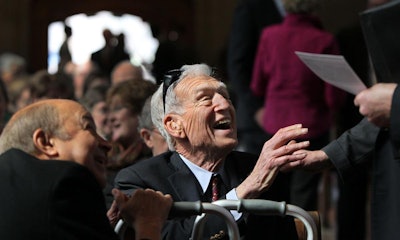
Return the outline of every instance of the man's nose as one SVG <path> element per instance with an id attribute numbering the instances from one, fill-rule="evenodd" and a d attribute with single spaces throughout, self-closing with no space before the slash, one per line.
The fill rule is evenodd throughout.
<path id="1" fill-rule="evenodd" d="M 230 107 L 231 105 L 231 104 L 230 100 L 225 97 L 222 95 L 218 93 L 214 95 L 214 102 L 218 109 L 226 109 Z"/>

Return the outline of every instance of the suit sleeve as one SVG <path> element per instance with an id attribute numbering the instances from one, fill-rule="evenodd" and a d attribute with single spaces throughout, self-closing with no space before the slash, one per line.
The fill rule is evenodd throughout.
<path id="1" fill-rule="evenodd" d="M 343 133 L 340 137 L 333 141 L 322 149 L 328 156 L 344 181 L 349 177 L 351 178 L 353 173 L 360 170 L 360 166 L 370 160 L 374 150 L 376 140 L 380 131 L 380 128 L 371 123 L 365 118 L 362 121 L 352 128 Z"/>
<path id="2" fill-rule="evenodd" d="M 114 180 L 114 187 L 120 190 L 124 193 L 131 196 L 135 189 L 142 189 L 147 188 L 144 186 L 146 186 L 142 179 L 137 175 L 135 171 L 131 170 L 129 167 L 123 169 L 119 171 Z"/>
<path id="3" fill-rule="evenodd" d="M 393 95 L 390 119 L 390 135 L 391 139 L 394 149 L 395 150 L 394 155 L 396 159 L 400 159 L 400 87 L 398 86 L 397 86 Z"/>
<path id="4" fill-rule="evenodd" d="M 101 188 L 92 175 L 87 169 L 79 165 L 67 166 L 53 186 L 53 192 L 50 210 L 49 215 L 50 226 L 52 226 L 50 239 L 94 239 L 105 240 L 118 239 L 111 226 L 106 216 L 106 209 L 104 199 Z"/>

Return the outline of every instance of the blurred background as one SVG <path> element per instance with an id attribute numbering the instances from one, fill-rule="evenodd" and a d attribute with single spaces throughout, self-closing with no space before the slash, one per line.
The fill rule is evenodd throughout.
<path id="1" fill-rule="evenodd" d="M 50 0 L 0 0 L 0 30 L 2 31 L 0 41 L 0 54 L 6 52 L 13 52 L 25 58 L 28 64 L 27 69 L 31 72 L 46 68 L 54 72 L 59 58 L 58 50 L 64 39 L 63 23 L 68 24 L 72 29 L 72 37 L 69 43 L 73 61 L 78 64 L 88 59 L 91 52 L 98 50 L 105 44 L 101 35 L 104 28 L 110 29 L 115 36 L 121 33 L 125 35 L 125 47 L 132 61 L 146 65 L 152 62 L 161 37 L 167 36 L 171 41 L 175 41 L 193 55 L 197 62 L 206 62 L 211 65 L 218 66 L 225 64 L 224 56 L 226 49 L 234 9 L 238 1 L 230 0 L 171 0 L 167 1 L 155 0 L 72 0 L 68 1 Z M 359 22 L 358 13 L 365 7 L 365 0 L 337 0 L 333 1 L 322 0 L 322 7 L 319 13 L 323 21 L 325 28 L 334 33 Z M 159 35 L 156 37 L 152 29 Z"/>

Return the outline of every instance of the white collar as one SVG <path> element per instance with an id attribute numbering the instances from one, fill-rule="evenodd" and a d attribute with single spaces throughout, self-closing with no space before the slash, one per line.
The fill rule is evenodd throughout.
<path id="1" fill-rule="evenodd" d="M 195 176 L 197 180 L 201 186 L 202 187 L 203 193 L 205 193 L 209 185 L 211 178 L 215 173 L 213 172 L 208 171 L 200 167 L 189 160 L 180 154 L 179 155 L 180 157 L 187 166 Z M 221 167 L 223 168 L 223 164 Z"/>

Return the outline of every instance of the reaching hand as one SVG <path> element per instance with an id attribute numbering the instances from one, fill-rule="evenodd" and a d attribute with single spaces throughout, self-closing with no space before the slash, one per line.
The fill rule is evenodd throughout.
<path id="1" fill-rule="evenodd" d="M 256 164 L 253 170 L 249 176 L 236 188 L 236 192 L 239 198 L 255 198 L 270 187 L 282 166 L 289 162 L 301 160 L 307 155 L 301 152 L 293 153 L 309 146 L 309 141 L 305 141 L 297 143 L 293 140 L 307 133 L 308 129 L 302 127 L 301 123 L 295 125 L 289 126 L 281 129 L 269 140 L 264 145 L 262 151 Z"/>
<path id="2" fill-rule="evenodd" d="M 298 154 L 303 153 L 307 155 L 303 158 L 296 161 L 292 161 L 285 164 L 281 167 L 281 171 L 285 171 L 284 172 L 296 169 L 308 170 L 309 171 L 317 172 L 334 167 L 326 154 L 326 153 L 321 150 L 312 151 L 306 150 L 301 150 L 294 152 L 294 154 Z"/>

